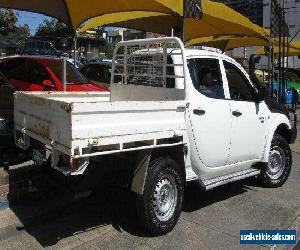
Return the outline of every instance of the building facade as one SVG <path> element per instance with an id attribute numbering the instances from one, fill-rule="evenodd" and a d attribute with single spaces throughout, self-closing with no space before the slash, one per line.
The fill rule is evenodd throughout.
<path id="1" fill-rule="evenodd" d="M 217 0 L 217 2 L 221 2 L 224 3 L 238 12 L 247 17 L 253 22 L 261 26 L 263 25 L 263 0 L 246 0 L 248 1 L 242 0 Z"/>
<path id="2" fill-rule="evenodd" d="M 295 41 L 300 40 L 300 0 L 284 0 L 284 5 L 285 19 L 287 24 L 289 28 L 289 39 Z M 263 26 L 266 28 L 270 28 L 270 16 L 271 0 L 263 0 L 263 16 L 264 14 Z M 299 58 L 295 56 L 296 57 L 289 57 L 288 64 L 289 67 L 300 68 L 300 60 Z M 283 0 L 282 0 L 277 1 L 283 5 Z"/>
<path id="3" fill-rule="evenodd" d="M 271 0 L 218 0 L 218 2 L 224 3 L 250 19 L 250 20 L 259 25 L 265 28 L 270 28 L 270 16 Z M 289 30 L 290 40 L 292 39 L 295 41 L 300 39 L 300 0 L 280 0 L 276 0 L 283 5 L 283 1 L 284 1 L 285 17 Z M 228 53 L 234 57 L 248 57 L 255 52 L 257 48 L 254 47 L 250 48 L 245 48 L 235 49 Z M 300 59 L 297 57 L 290 57 L 288 65 L 291 67 L 300 68 Z M 262 58 L 262 68 L 263 66 L 268 61 Z"/>

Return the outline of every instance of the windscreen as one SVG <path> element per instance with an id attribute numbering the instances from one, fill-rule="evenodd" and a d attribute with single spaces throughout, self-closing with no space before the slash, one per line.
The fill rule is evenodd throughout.
<path id="1" fill-rule="evenodd" d="M 1 71 L 0 72 L 0 83 L 6 83 L 9 81 L 7 79 Z"/>
<path id="2" fill-rule="evenodd" d="M 74 65 L 69 62 L 66 62 L 66 83 L 69 84 L 79 84 L 86 83 L 90 82 L 74 67 Z M 62 77 L 63 63 L 61 60 L 56 60 L 48 63 L 48 66 L 53 73 L 57 76 L 60 81 L 62 81 Z"/>

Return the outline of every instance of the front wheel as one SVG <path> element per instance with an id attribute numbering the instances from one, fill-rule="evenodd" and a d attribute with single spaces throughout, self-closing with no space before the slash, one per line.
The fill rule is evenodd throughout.
<path id="1" fill-rule="evenodd" d="M 261 176 L 261 181 L 263 186 L 270 187 L 274 188 L 282 186 L 287 180 L 291 170 L 292 162 L 292 156 L 290 148 L 288 143 L 285 138 L 280 135 L 274 135 L 272 142 L 269 156 L 268 163 Z"/>
<path id="2" fill-rule="evenodd" d="M 175 227 L 180 215 L 182 206 L 184 193 L 184 178 L 176 162 L 169 157 L 160 157 L 149 164 L 144 188 L 144 192 L 142 196 L 137 198 L 137 209 L 140 220 L 153 235 L 163 235 L 171 231 Z"/>

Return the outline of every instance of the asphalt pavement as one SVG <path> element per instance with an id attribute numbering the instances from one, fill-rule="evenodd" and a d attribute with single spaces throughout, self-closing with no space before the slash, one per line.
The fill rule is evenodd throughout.
<path id="1" fill-rule="evenodd" d="M 184 208 L 176 228 L 166 236 L 154 237 L 148 234 L 140 227 L 136 216 L 133 195 L 121 189 L 114 189 L 98 190 L 87 196 L 75 198 L 66 191 L 45 182 L 43 178 L 36 174 L 36 179 L 29 181 L 30 188 L 26 187 L 23 192 L 9 194 L 0 198 L 0 249 L 40 249 L 46 247 L 52 249 L 142 249 L 247 249 L 270 249 L 270 246 L 241 246 L 239 242 L 239 233 L 241 229 L 281 229 L 296 228 L 300 233 L 300 167 L 300 139 L 292 146 L 293 156 L 293 166 L 291 174 L 287 182 L 282 188 L 270 189 L 259 187 L 253 179 L 241 182 L 230 184 L 208 192 L 201 191 L 196 183 L 189 184 L 186 190 Z M 300 244 L 296 248 L 300 249 Z"/>

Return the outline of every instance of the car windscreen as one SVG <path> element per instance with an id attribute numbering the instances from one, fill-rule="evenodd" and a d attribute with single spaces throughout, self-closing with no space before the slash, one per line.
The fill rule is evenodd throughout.
<path id="1" fill-rule="evenodd" d="M 4 74 L 0 71 L 0 83 L 8 83 L 8 81 Z"/>
<path id="2" fill-rule="evenodd" d="M 89 82 L 72 64 L 68 62 L 66 62 L 66 80 L 67 84 L 76 84 L 87 83 Z M 48 63 L 48 66 L 53 73 L 58 77 L 61 82 L 62 80 L 62 76 L 63 64 L 61 60 L 55 60 L 57 61 L 52 61 Z"/>
<path id="3" fill-rule="evenodd" d="M 95 81 L 109 84 L 111 80 L 111 65 L 107 64 L 90 64 L 85 66 L 79 71 L 89 79 Z"/>

